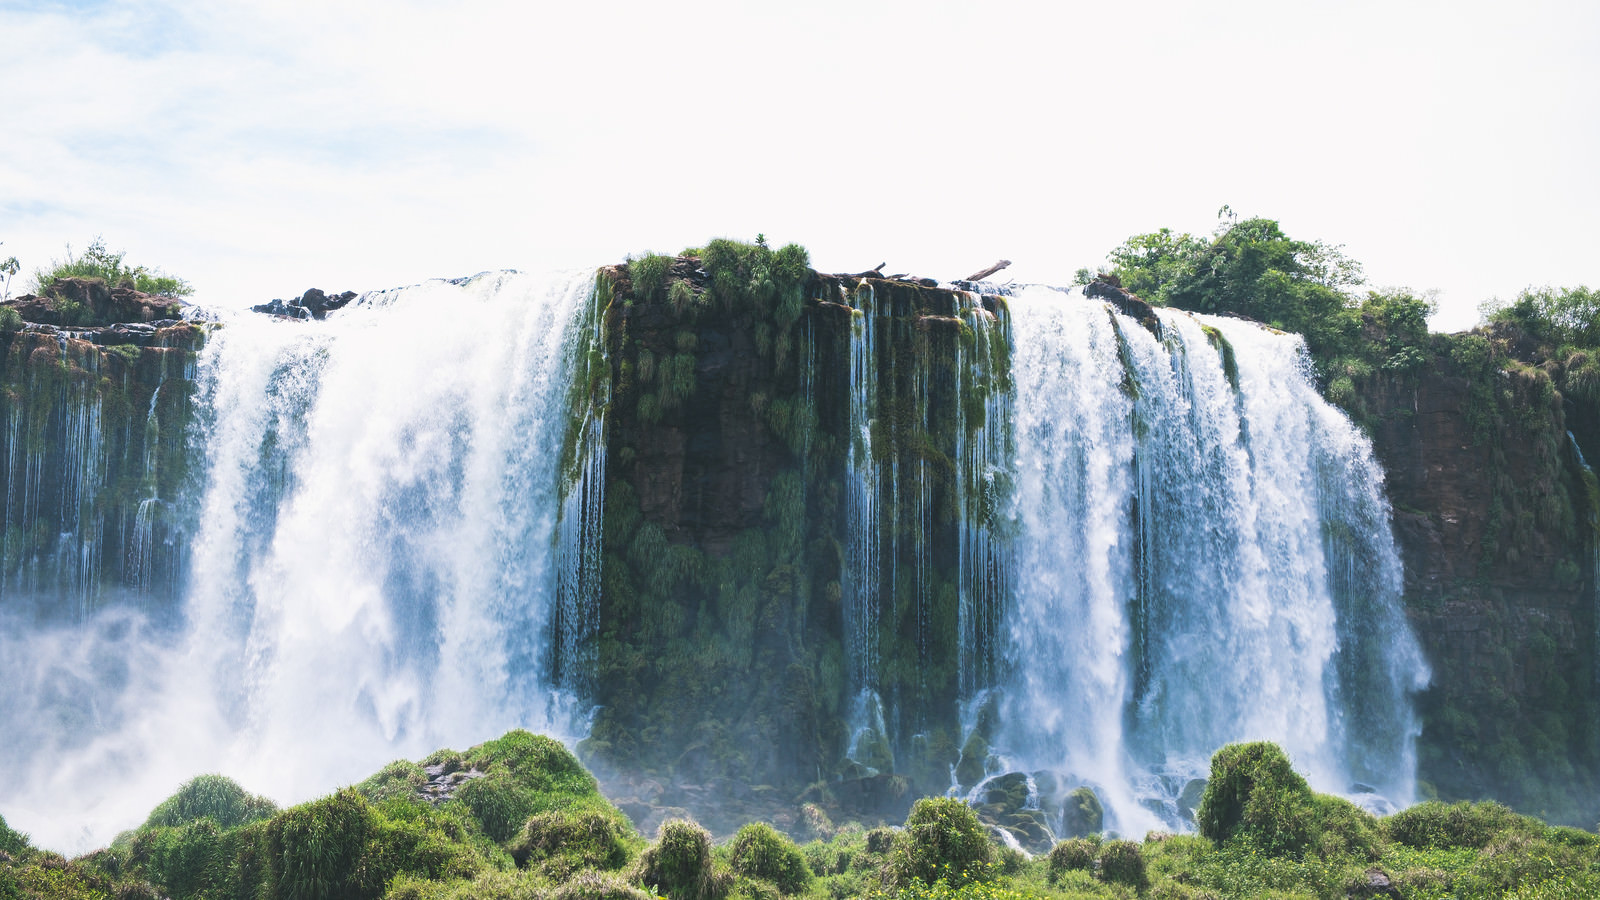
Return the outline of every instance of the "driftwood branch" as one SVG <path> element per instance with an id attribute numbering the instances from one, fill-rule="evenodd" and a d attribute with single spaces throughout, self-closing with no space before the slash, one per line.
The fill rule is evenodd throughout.
<path id="1" fill-rule="evenodd" d="M 1001 259 L 996 263 L 969 276 L 963 280 L 971 282 L 981 281 L 1001 270 L 1011 265 L 1011 260 Z"/>
<path id="2" fill-rule="evenodd" d="M 883 278 L 883 270 L 887 262 L 881 262 L 874 268 L 847 276 L 854 278 Z"/>

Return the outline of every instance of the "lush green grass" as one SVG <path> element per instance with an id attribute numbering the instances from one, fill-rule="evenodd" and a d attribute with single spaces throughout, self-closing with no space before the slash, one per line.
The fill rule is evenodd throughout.
<path id="1" fill-rule="evenodd" d="M 71 861 L 36 850 L 0 820 L 0 900 L 47 897 L 71 900 L 288 900 L 300 898 L 370 900 L 782 900 L 786 898 L 900 900 L 1071 900 L 1099 898 L 1338 900 L 1371 894 L 1370 882 L 1386 879 L 1406 900 L 1570 900 L 1600 896 L 1600 834 L 1547 826 L 1496 804 L 1423 804 L 1381 820 L 1340 800 L 1313 793 L 1271 744 L 1233 745 L 1218 752 L 1202 806 L 1201 835 L 1149 835 L 1142 841 L 1099 835 L 1062 841 L 1050 853 L 1031 858 L 993 844 L 971 809 L 947 797 L 919 800 L 903 828 L 829 827 L 830 838 L 798 847 L 768 824 L 752 823 L 720 847 L 693 821 L 669 821 L 648 845 L 599 794 L 592 778 L 559 743 L 522 731 L 462 752 L 443 751 L 422 762 L 469 775 L 456 797 L 435 807 L 418 793 L 427 776 L 418 763 L 396 762 L 357 787 L 278 812 L 220 775 L 196 778 L 159 806 L 146 824 L 107 849 Z"/>

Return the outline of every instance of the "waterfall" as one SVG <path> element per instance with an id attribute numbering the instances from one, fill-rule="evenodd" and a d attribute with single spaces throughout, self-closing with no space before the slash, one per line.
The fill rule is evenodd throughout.
<path id="1" fill-rule="evenodd" d="M 889 766 L 882 707 L 875 679 L 878 668 L 878 633 L 881 569 L 880 464 L 873 448 L 877 409 L 878 362 L 876 352 L 877 311 L 871 286 L 864 283 L 848 295 L 851 314 L 848 354 L 849 365 L 846 470 L 845 566 L 840 580 L 848 683 L 853 696 L 848 724 L 851 737 L 846 756 L 872 769 Z"/>
<path id="2" fill-rule="evenodd" d="M 1076 294 L 1028 288 L 1012 299 L 1016 485 L 1010 510 L 1016 524 L 1008 664 L 1012 676 L 995 750 L 1011 768 L 1056 772 L 1066 785 L 1092 786 L 1106 803 L 1108 826 L 1128 834 L 1181 824 L 1178 797 L 1192 779 L 1205 777 L 1211 752 L 1227 742 L 1262 738 L 1280 743 L 1318 789 L 1348 794 L 1378 791 L 1395 800 L 1410 800 L 1414 767 L 1409 694 L 1426 684 L 1427 671 L 1399 608 L 1400 572 L 1379 471 L 1364 437 L 1316 393 L 1300 339 L 1241 321 L 1163 310 L 1144 323 Z"/>
<path id="3" fill-rule="evenodd" d="M 592 274 L 553 278 L 497 273 L 370 294 L 321 322 L 283 321 L 252 313 L 226 317 L 199 354 L 190 445 L 195 471 L 185 505 L 193 522 L 179 627 L 163 632 L 128 608 L 0 648 L 0 671 L 21 686 L 0 716 L 8 724 L 64 716 L 63 689 L 75 696 L 76 727 L 29 726 L 3 741 L 7 754 L 37 773 L 7 810 L 7 817 L 52 846 L 72 847 L 104 842 L 196 772 L 221 771 L 272 797 L 291 802 L 366 776 L 386 759 L 421 756 L 441 746 L 465 746 L 517 726 L 568 736 L 576 732 L 597 614 L 604 463 L 604 398 L 609 370 L 599 333 L 600 308 Z M 138 584 L 146 577 L 147 522 L 160 506 L 140 504 L 128 568 Z M 13 489 L 34 491 L 28 478 L 12 478 Z M 583 424 L 567 429 L 578 404 Z"/>
<path id="4" fill-rule="evenodd" d="M 1586 515 L 1590 536 L 1590 572 L 1593 614 L 1594 618 L 1594 638 L 1595 653 L 1593 664 L 1595 682 L 1600 685 L 1600 479 L 1587 461 L 1574 435 L 1568 430 L 1568 441 L 1581 472 L 1587 503 Z"/>

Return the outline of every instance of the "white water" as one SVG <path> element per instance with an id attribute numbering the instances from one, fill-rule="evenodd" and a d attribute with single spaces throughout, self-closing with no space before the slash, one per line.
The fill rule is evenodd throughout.
<path id="1" fill-rule="evenodd" d="M 442 746 L 464 747 L 516 727 L 571 735 L 568 683 L 548 683 L 560 668 L 549 647 L 588 646 L 597 580 L 603 421 L 589 420 L 563 507 L 561 460 L 575 370 L 590 350 L 592 274 L 553 278 L 501 273 L 368 295 L 324 322 L 283 322 L 250 313 L 229 319 L 210 339 L 199 360 L 199 418 L 191 449 L 203 461 L 181 632 L 160 632 L 126 609 L 91 618 L 77 627 L 4 638 L 0 661 L 9 689 L 3 721 L 36 723 L 0 739 L 0 748 L 20 773 L 7 795 L 6 819 L 41 845 L 70 850 L 104 844 L 197 772 L 220 771 L 285 804 L 366 776 L 392 758 L 417 758 Z"/>
<path id="2" fill-rule="evenodd" d="M 1027 289 L 1011 300 L 1014 341 L 1017 539 L 1009 652 L 1012 677 L 994 750 L 1011 770 L 1050 770 L 1096 789 L 1107 808 L 1107 827 L 1130 835 L 1177 824 L 1176 797 L 1188 779 L 1206 775 L 1210 753 L 1231 740 L 1276 740 L 1319 790 L 1353 794 L 1355 780 L 1374 783 L 1391 799 L 1408 802 L 1414 789 L 1413 724 L 1407 694 L 1426 684 L 1426 668 L 1399 611 L 1399 570 L 1378 468 L 1366 442 L 1344 417 L 1320 398 L 1307 375 L 1302 341 L 1243 322 L 1161 310 L 1161 337 L 1099 302 L 1046 289 Z M 1217 329 L 1236 349 L 1238 389 L 1201 325 Z M 1380 671 L 1358 661 L 1377 657 Z"/>

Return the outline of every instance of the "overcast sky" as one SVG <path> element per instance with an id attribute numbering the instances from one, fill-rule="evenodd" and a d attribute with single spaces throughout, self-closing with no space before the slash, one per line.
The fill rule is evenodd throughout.
<path id="1" fill-rule="evenodd" d="M 1600 284 L 1600 2 L 1149 2 L 679 3 L 230 0 L 226 2 L 0 2 L 0 256 L 17 255 L 25 275 L 102 234 L 111 248 L 193 282 L 199 300 L 235 304 L 296 295 L 306 288 L 369 290 L 493 269 L 593 266 L 644 251 L 673 252 L 715 236 L 803 243 L 819 270 L 861 270 L 886 260 L 888 269 L 956 279 L 1004 256 L 1016 281 L 1064 282 L 1132 234 L 1164 227 L 1207 234 L 1220 207 L 1278 219 L 1291 236 L 1343 244 L 1376 285 L 1440 290 L 1443 329 L 1473 325 L 1479 302 L 1535 284 Z"/>

